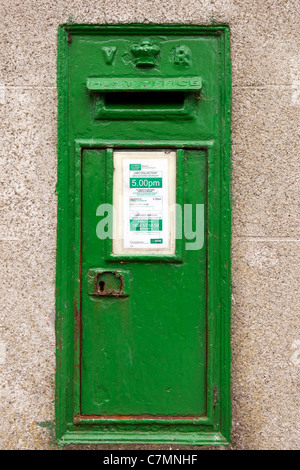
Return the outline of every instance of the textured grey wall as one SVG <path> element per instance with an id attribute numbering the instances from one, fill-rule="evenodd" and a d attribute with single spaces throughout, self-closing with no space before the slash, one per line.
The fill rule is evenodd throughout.
<path id="1" fill-rule="evenodd" d="M 56 121 L 57 113 L 56 72 L 56 46 L 57 26 L 71 18 L 76 22 L 98 23 L 115 22 L 195 23 L 202 24 L 214 22 L 230 24 L 231 29 L 233 88 L 232 143 L 233 178 L 232 186 L 233 204 L 232 272 L 233 284 L 232 331 L 232 392 L 233 414 L 232 449 L 294 449 L 299 447 L 299 373 L 300 369 L 299 296 L 300 277 L 299 262 L 300 233 L 299 218 L 300 31 L 300 0 L 67 0 L 2 0 L 0 8 L 1 33 L 0 38 L 1 216 L 0 228 L 1 266 L 0 299 L 0 449 L 51 449 L 54 413 L 55 338 L 54 333 L 54 293 L 56 226 Z"/>

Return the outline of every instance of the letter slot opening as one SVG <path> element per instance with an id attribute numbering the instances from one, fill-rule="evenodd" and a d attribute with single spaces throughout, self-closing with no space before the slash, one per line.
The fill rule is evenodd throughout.
<path id="1" fill-rule="evenodd" d="M 185 94 L 182 92 L 163 92 L 165 91 L 135 92 L 109 92 L 104 94 L 104 100 L 106 108 L 117 109 L 121 108 L 126 109 L 151 109 L 181 108 L 184 106 Z"/>

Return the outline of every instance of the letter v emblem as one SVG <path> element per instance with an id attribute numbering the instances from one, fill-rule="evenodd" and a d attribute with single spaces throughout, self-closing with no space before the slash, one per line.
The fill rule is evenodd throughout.
<path id="1" fill-rule="evenodd" d="M 104 57 L 106 64 L 111 65 L 113 61 L 117 48 L 114 46 L 110 46 L 112 47 L 103 47 L 102 49 L 104 56 Z"/>

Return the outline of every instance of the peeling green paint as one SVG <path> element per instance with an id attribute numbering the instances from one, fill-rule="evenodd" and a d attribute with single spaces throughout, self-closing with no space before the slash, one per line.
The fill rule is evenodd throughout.
<path id="1" fill-rule="evenodd" d="M 55 421 L 53 420 L 54 421 L 48 420 L 50 421 L 39 422 L 35 423 L 39 426 L 48 429 L 49 433 L 49 445 L 53 448 L 57 448 L 57 443 L 55 431 Z"/>

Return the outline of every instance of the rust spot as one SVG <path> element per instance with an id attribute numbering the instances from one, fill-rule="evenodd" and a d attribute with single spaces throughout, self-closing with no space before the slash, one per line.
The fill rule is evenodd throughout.
<path id="1" fill-rule="evenodd" d="M 75 297 L 74 304 L 74 313 L 75 331 L 78 336 L 78 332 L 80 331 L 80 314 L 77 307 L 77 300 Z M 77 339 L 78 339 L 78 337 L 74 338 Z"/>
<path id="2" fill-rule="evenodd" d="M 218 396 L 218 388 L 215 384 L 214 386 L 213 391 L 213 408 L 215 408 L 217 402 Z"/>

